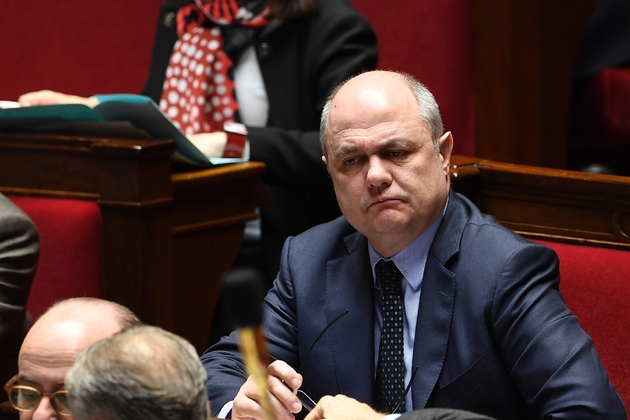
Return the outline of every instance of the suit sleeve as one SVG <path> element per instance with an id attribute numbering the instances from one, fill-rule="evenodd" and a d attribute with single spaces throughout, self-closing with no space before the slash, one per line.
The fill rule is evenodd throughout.
<path id="1" fill-rule="evenodd" d="M 39 235 L 37 229 L 29 217 L 5 197 L 0 194 L 0 342 L 5 349 L 12 344 L 20 344 L 27 327 L 26 305 L 32 281 L 36 270 L 39 254 Z"/>
<path id="2" fill-rule="evenodd" d="M 522 248 L 513 254 L 504 265 L 497 288 L 492 310 L 495 338 L 507 368 L 529 406 L 542 419 L 591 419 L 595 418 L 626 419 L 625 410 L 620 398 L 611 384 L 590 338 L 581 328 L 577 319 L 566 306 L 559 292 L 559 274 L 557 257 L 553 251 L 543 246 L 533 245 Z"/>
<path id="3" fill-rule="evenodd" d="M 267 351 L 270 356 L 270 362 L 277 360 L 282 360 L 297 369 L 299 357 L 296 345 L 297 341 L 297 325 L 295 300 L 291 278 L 285 273 L 290 273 L 289 262 L 289 250 L 292 238 L 288 238 L 283 251 L 281 264 L 282 268 L 279 277 L 274 284 L 274 288 L 266 296 L 264 304 L 264 323 L 262 327 L 267 341 Z M 224 406 L 235 398 L 239 390 L 248 378 L 239 350 L 237 333 L 233 332 L 229 337 L 223 337 L 219 342 L 208 349 L 201 357 L 201 361 L 207 373 L 208 377 L 206 385 L 213 415 L 216 416 Z"/>

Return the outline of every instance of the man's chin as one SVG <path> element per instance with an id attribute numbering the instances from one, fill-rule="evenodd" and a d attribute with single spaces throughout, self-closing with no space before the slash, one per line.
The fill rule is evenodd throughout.
<path id="1" fill-rule="evenodd" d="M 409 225 L 409 220 L 400 213 L 401 212 L 390 210 L 380 212 L 378 216 L 372 220 L 372 230 L 377 233 L 383 235 L 395 234 L 398 235 L 405 232 Z"/>

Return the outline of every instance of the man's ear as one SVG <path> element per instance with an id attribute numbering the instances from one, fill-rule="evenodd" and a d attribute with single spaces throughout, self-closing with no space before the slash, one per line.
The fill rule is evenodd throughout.
<path id="1" fill-rule="evenodd" d="M 327 166 L 327 161 L 326 156 L 322 156 L 322 160 Z"/>
<path id="2" fill-rule="evenodd" d="M 440 155 L 442 159 L 442 166 L 447 176 L 449 175 L 450 165 L 450 160 L 453 148 L 453 137 L 450 131 L 443 134 L 439 141 L 440 145 Z"/>

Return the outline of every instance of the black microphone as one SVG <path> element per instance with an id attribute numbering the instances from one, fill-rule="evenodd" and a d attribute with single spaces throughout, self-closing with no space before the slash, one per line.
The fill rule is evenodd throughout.
<path id="1" fill-rule="evenodd" d="M 263 280 L 261 275 L 256 269 L 245 267 L 240 267 L 230 270 L 222 279 L 222 292 L 224 296 L 224 310 L 237 332 L 239 340 L 239 347 L 247 373 L 254 378 L 261 391 L 260 404 L 269 420 L 273 419 L 267 384 L 267 367 L 269 360 L 261 327 L 262 322 L 264 293 L 262 284 Z"/>

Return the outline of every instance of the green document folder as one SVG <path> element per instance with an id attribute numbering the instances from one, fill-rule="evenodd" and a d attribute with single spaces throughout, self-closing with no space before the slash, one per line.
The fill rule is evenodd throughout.
<path id="1" fill-rule="evenodd" d="M 0 132 L 24 132 L 57 133 L 81 135 L 97 135 L 115 137 L 169 139 L 174 140 L 176 144 L 175 159 L 204 167 L 222 164 L 249 161 L 248 146 L 244 158 L 234 158 L 209 157 L 203 154 L 173 123 L 151 98 L 142 95 L 124 94 L 113 94 L 109 95 L 95 95 L 100 104 L 93 108 L 79 104 L 66 104 L 23 107 L 0 109 Z"/>

